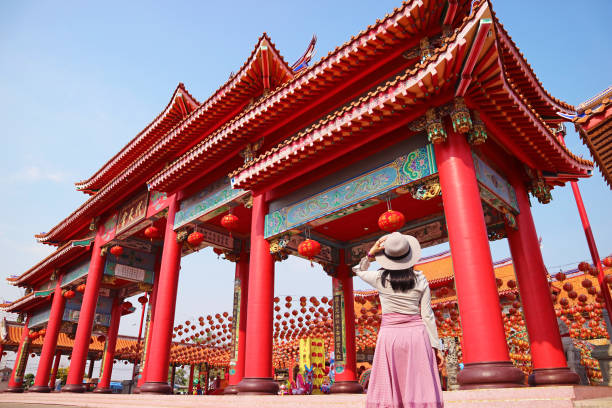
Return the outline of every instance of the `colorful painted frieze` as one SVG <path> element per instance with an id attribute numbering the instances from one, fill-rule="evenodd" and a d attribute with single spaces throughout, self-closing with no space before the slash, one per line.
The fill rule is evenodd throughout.
<path id="1" fill-rule="evenodd" d="M 222 212 L 228 210 L 224 207 L 234 200 L 246 194 L 247 191 L 239 189 L 233 189 L 228 180 L 225 179 L 208 187 L 196 194 L 182 201 L 180 205 L 180 209 L 175 216 L 174 229 L 177 229 L 186 224 L 192 221 L 203 217 L 212 218 Z"/>
<path id="2" fill-rule="evenodd" d="M 495 208 L 501 211 L 504 206 L 512 209 L 515 213 L 519 213 L 518 206 L 516 198 L 516 194 L 512 186 L 507 181 L 480 158 L 479 156 L 472 152 L 477 180 L 478 180 L 481 187 L 481 198 L 486 202 Z"/>
<path id="3" fill-rule="evenodd" d="M 399 187 L 413 182 L 436 173 L 437 171 L 432 145 L 427 145 L 398 158 L 392 162 L 322 192 L 292 205 L 285 207 L 266 215 L 265 237 L 268 238 L 318 219 L 328 216 L 349 207 Z"/>

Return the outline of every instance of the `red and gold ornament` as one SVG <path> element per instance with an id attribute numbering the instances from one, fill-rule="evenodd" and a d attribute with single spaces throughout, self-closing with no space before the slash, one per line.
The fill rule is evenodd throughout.
<path id="1" fill-rule="evenodd" d="M 317 241 L 309 238 L 301 242 L 298 246 L 298 253 L 302 256 L 306 257 L 307 259 L 311 260 L 311 266 L 312 264 L 312 259 L 320 253 L 321 249 L 321 244 Z"/>
<path id="2" fill-rule="evenodd" d="M 115 256 L 118 257 L 122 255 L 124 250 L 122 249 L 124 248 L 118 245 L 116 245 L 110 248 L 110 253 Z"/>
<path id="3" fill-rule="evenodd" d="M 378 218 L 378 224 L 379 228 L 387 232 L 393 232 L 398 230 L 405 225 L 405 218 L 402 212 L 393 210 L 389 210 L 384 213 Z"/>
<path id="4" fill-rule="evenodd" d="M 195 231 L 188 235 L 187 241 L 190 245 L 194 246 L 198 246 L 202 243 L 204 239 L 204 235 L 200 232 L 199 231 Z"/>
<path id="5" fill-rule="evenodd" d="M 236 215 L 230 213 L 222 217 L 222 218 L 220 222 L 222 226 L 231 232 L 236 229 L 238 225 L 239 219 Z"/>
<path id="6" fill-rule="evenodd" d="M 144 231 L 144 235 L 151 240 L 152 240 L 155 238 L 159 237 L 160 233 L 158 228 L 154 226 L 148 226 Z"/>

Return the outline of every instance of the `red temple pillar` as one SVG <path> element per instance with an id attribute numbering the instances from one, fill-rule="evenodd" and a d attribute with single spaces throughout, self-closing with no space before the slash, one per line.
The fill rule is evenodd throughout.
<path id="1" fill-rule="evenodd" d="M 187 394 L 189 395 L 193 395 L 194 376 L 195 366 L 196 365 L 192 364 L 190 366 L 190 370 L 188 386 Z"/>
<path id="2" fill-rule="evenodd" d="M 180 205 L 175 194 L 169 198 L 169 203 L 159 280 L 159 286 L 155 306 L 156 312 L 155 323 L 152 327 L 152 337 L 150 347 L 150 352 L 147 352 L 146 371 L 146 381 L 140 388 L 141 393 L 166 394 L 173 394 L 173 389 L 168 383 L 168 369 L 176 302 L 180 266 L 181 250 L 181 245 L 177 240 L 177 235 L 173 228 L 176 213 Z"/>
<path id="3" fill-rule="evenodd" d="M 246 330 L 245 376 L 238 385 L 240 394 L 277 394 L 279 387 L 270 374 L 272 370 L 273 301 L 274 293 L 274 261 L 270 251 L 269 243 L 264 237 L 265 216 L 268 210 L 268 206 L 262 193 L 253 196 L 251 235 L 251 250 L 249 266 L 249 282 L 247 308 L 249 319 Z"/>
<path id="4" fill-rule="evenodd" d="M 516 215 L 517 229 L 507 226 L 506 230 L 520 291 L 521 300 L 530 342 L 533 369 L 533 373 L 529 378 L 529 383 L 533 385 L 576 384 L 580 382 L 579 376 L 568 368 L 563 348 L 556 316 L 550 295 L 550 290 L 547 278 L 547 272 L 541 254 L 537 235 L 531 212 L 529 200 L 524 182 L 514 175 L 510 175 L 510 180 L 515 191 L 520 214 Z"/>
<path id="5" fill-rule="evenodd" d="M 101 393 L 111 393 L 110 383 L 112 374 L 115 351 L 121 317 L 123 300 L 118 297 L 115 297 L 112 308 L 110 326 L 108 330 L 104 351 L 102 357 L 99 382 L 94 392 Z"/>
<path id="6" fill-rule="evenodd" d="M 49 382 L 49 387 L 52 392 L 55 389 L 57 374 L 59 367 L 59 366 L 61 359 L 61 355 L 62 357 L 61 351 L 57 351 L 55 357 L 54 363 Z"/>
<path id="7" fill-rule="evenodd" d="M 106 256 L 101 254 L 101 236 L 99 230 L 94 242 L 84 295 L 79 316 L 79 320 L 76 333 L 67 380 L 67 384 L 62 388 L 62 392 L 76 392 L 81 393 L 85 391 L 86 387 L 83 383 L 84 372 L 89 348 L 93 324 L 104 267 Z"/>
<path id="8" fill-rule="evenodd" d="M 23 384 L 23 378 L 27 363 L 29 352 L 30 341 L 28 323 L 29 325 L 29 316 L 22 330 L 22 334 L 19 347 L 17 351 L 13 370 L 11 374 L 6 392 L 13 392 L 18 393 L 24 391 Z"/>
<path id="9" fill-rule="evenodd" d="M 452 127 L 446 125 L 447 141 L 434 145 L 438 169 L 455 278 L 456 287 L 464 340 L 463 356 L 465 367 L 458 375 L 458 381 L 463 389 L 509 387 L 520 386 L 524 379 L 523 373 L 511 363 L 505 337 L 500 305 L 480 195 L 475 172 L 471 149 L 464 135 L 453 131 Z"/>
<path id="10" fill-rule="evenodd" d="M 238 383 L 243 379 L 245 370 L 246 329 L 247 325 L 247 309 L 249 277 L 249 253 L 243 250 L 238 261 L 236 263 L 234 293 L 234 311 L 232 323 L 233 337 L 233 350 L 231 350 L 228 386 L 224 389 L 224 394 L 234 394 L 238 393 Z"/>
<path id="11" fill-rule="evenodd" d="M 61 277 L 59 277 L 56 283 L 49 319 L 46 329 L 34 384 L 29 390 L 32 392 L 50 392 L 51 389 L 48 384 L 52 365 L 63 316 L 66 299 L 62 296 Z"/>
<path id="12" fill-rule="evenodd" d="M 353 282 L 352 271 L 346 263 L 344 249 L 339 249 L 339 264 L 336 277 L 333 278 L 333 289 L 334 309 L 341 307 L 340 313 L 343 313 L 345 332 L 341 334 L 345 340 L 345 345 L 333 343 L 336 357 L 336 368 L 335 381 L 331 388 L 331 393 L 362 393 L 364 388 L 357 382 L 356 369 L 355 323 Z M 344 366 L 339 365 L 338 357 L 338 349 L 342 349 Z M 343 303 L 336 300 L 338 295 L 342 296 Z M 337 319 L 336 310 L 334 310 L 334 318 Z M 338 322 L 334 322 L 334 327 L 337 323 Z"/>
<path id="13" fill-rule="evenodd" d="M 137 386 L 133 391 L 133 393 L 140 393 L 140 388 L 146 381 L 146 364 L 149 346 L 150 346 L 152 338 L 152 330 L 155 313 L 155 305 L 157 298 L 159 283 L 160 267 L 161 263 L 157 261 L 153 286 L 149 301 L 145 327 L 144 340 L 143 348 L 141 354 L 140 365 L 139 369 Z"/>

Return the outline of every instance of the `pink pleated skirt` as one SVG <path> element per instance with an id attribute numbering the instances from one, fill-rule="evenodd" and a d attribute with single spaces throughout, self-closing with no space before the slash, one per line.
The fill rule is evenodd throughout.
<path id="1" fill-rule="evenodd" d="M 426 328 L 419 315 L 410 315 L 395 313 L 387 313 L 382 315 L 382 321 L 378 336 L 367 395 L 366 408 L 443 408 L 443 397 L 435 354 L 432 349 Z"/>

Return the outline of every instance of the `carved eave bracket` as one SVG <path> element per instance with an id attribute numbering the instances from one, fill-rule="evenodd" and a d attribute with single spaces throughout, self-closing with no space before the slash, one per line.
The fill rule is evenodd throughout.
<path id="1" fill-rule="evenodd" d="M 527 173 L 530 179 L 530 182 L 528 188 L 529 192 L 535 197 L 536 197 L 541 204 L 548 204 L 552 199 L 552 195 L 551 193 L 552 187 L 545 182 L 540 171 L 531 169 L 526 166 Z"/>
<path id="2" fill-rule="evenodd" d="M 432 199 L 442 194 L 441 188 L 438 175 L 424 180 L 421 182 L 414 183 L 406 187 L 414 199 L 421 200 L 427 200 Z"/>

